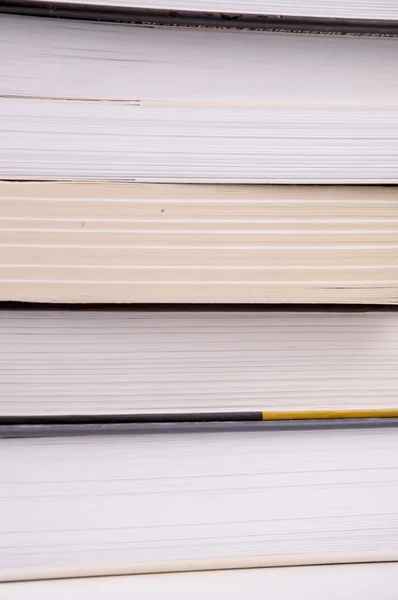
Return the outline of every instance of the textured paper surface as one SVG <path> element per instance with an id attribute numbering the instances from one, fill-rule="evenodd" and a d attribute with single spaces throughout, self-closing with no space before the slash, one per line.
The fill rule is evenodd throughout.
<path id="1" fill-rule="evenodd" d="M 350 431 L 273 432 L 165 434 L 107 437 L 3 440 L 0 446 L 1 522 L 0 577 L 4 579 L 95 574 L 138 572 L 235 566 L 289 564 L 322 560 L 322 555 L 335 562 L 361 560 L 361 556 L 397 557 L 398 441 L 395 429 Z"/>
<path id="2" fill-rule="evenodd" d="M 0 393 L 0 413 L 4 415 L 150 413 L 167 413 L 254 410 L 369 409 L 397 408 L 398 317 L 397 313 L 296 313 L 292 312 L 240 313 L 227 311 L 211 313 L 134 312 L 0 311 L 1 376 Z"/>
<path id="3" fill-rule="evenodd" d="M 0 300 L 83 303 L 88 302 L 265 303 L 276 302 L 393 304 L 397 303 L 398 261 L 398 195 L 394 188 L 364 187 L 200 186 L 196 185 L 17 183 L 1 183 L 0 188 Z"/>
<path id="4" fill-rule="evenodd" d="M 334 39 L 318 37 L 238 34 L 231 32 L 163 30 L 122 25 L 1 15 L 0 30 L 2 41 L 0 119 L 4 123 L 0 144 L 0 176 L 4 179 L 128 180 L 132 181 L 206 183 L 396 183 L 398 170 L 397 147 L 398 130 L 397 79 L 392 77 L 398 57 L 398 41 L 378 39 Z"/>

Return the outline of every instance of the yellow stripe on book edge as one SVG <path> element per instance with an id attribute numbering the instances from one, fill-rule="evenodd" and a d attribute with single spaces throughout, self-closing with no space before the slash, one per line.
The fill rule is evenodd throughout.
<path id="1" fill-rule="evenodd" d="M 398 418 L 398 408 L 392 408 L 390 409 L 358 409 L 336 410 L 309 410 L 287 411 L 262 411 L 262 421 L 268 421 L 304 420 L 320 420 L 343 419 L 358 419 L 381 418 Z"/>

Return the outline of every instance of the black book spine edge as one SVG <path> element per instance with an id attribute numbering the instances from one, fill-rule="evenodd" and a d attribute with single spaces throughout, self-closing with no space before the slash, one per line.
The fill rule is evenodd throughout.
<path id="1" fill-rule="evenodd" d="M 180 433 L 243 431 L 270 431 L 352 429 L 384 428 L 398 427 L 398 410 L 392 409 L 374 410 L 301 411 L 292 412 L 268 411 L 227 412 L 163 414 L 71 415 L 30 415 L 0 416 L 0 438 L 17 437 L 41 437 L 118 434 Z"/>
<path id="2" fill-rule="evenodd" d="M 388 38 L 398 37 L 398 20 L 392 20 L 318 18 L 274 15 L 256 15 L 229 13 L 214 13 L 194 11 L 160 10 L 144 9 L 137 7 L 111 7 L 95 5 L 75 4 L 61 2 L 49 2 L 45 0 L 0 0 L 0 13 L 4 13 L 42 17 L 74 19 L 132 24 L 141 26 L 152 27 L 164 26 L 203 29 L 235 30 L 282 33 L 335 36 L 364 36 Z"/>

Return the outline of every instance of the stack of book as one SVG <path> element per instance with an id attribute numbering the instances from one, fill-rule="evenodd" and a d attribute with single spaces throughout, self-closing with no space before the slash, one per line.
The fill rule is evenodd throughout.
<path id="1" fill-rule="evenodd" d="M 250 589 L 253 600 L 266 594 L 282 598 L 352 598 L 352 587 L 364 598 L 389 598 L 398 558 L 398 374 L 398 188 L 398 82 L 392 75 L 398 65 L 397 10 L 393 2 L 254 2 L 245 6 L 223 0 L 202 2 L 96 1 L 51 3 L 30 1 L 1 4 L 0 266 L 0 437 L 1 524 L 0 573 L 6 600 L 45 595 L 101 597 L 240 598 Z M 286 32 L 268 33 L 279 19 Z"/>

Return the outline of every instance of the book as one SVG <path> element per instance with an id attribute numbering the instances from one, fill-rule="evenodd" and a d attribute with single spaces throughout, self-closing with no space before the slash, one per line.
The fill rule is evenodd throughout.
<path id="1" fill-rule="evenodd" d="M 0 177 L 0 299 L 1 383 L 0 390 L 0 536 L 0 582 L 25 583 L 38 580 L 155 574 L 173 573 L 234 569 L 255 571 L 258 584 L 266 568 L 394 562 L 398 561 L 397 501 L 397 321 L 395 311 L 358 309 L 358 304 L 396 304 L 397 298 L 396 190 L 385 185 L 397 183 L 398 84 L 391 75 L 397 59 L 396 42 L 379 38 L 397 34 L 392 6 L 334 6 L 281 17 L 281 26 L 301 22 L 300 28 L 337 27 L 335 33 L 375 34 L 375 40 L 216 32 L 218 20 L 233 21 L 232 14 L 200 17 L 182 6 L 181 28 L 142 27 L 142 17 L 166 8 L 147 4 L 132 16 L 117 1 L 104 4 L 107 23 L 96 20 L 101 4 L 82 4 L 69 21 L 67 4 L 3 3 L 0 11 L 51 13 L 54 18 L 2 14 Z M 357 310 L 310 312 L 307 304 L 339 304 L 356 303 Z M 306 304 L 307 310 L 259 310 L 258 304 Z M 255 304 L 254 310 L 225 310 L 225 304 Z M 236 14 L 240 27 L 257 22 L 253 7 L 247 20 Z M 366 187 L 309 186 L 303 184 L 380 184 Z M 203 596 L 209 580 L 196 583 Z M 181 594 L 171 579 L 170 595 Z M 118 311 L 107 303 L 130 304 Z M 5 591 L 19 594 L 15 583 Z M 271 13 L 270 28 L 280 18 Z M 207 304 L 189 311 L 187 304 Z M 272 186 L 242 184 L 302 184 Z M 78 21 L 85 13 L 92 21 Z"/>
<path id="2" fill-rule="evenodd" d="M 29 421 L 29 416 L 54 415 L 72 415 L 105 416 L 107 421 L 110 415 L 146 415 L 153 420 L 158 416 L 197 415 L 203 413 L 224 413 L 227 420 L 230 412 L 253 411 L 278 412 L 371 410 L 370 414 L 387 409 L 397 410 L 398 316 L 396 312 L 311 311 L 171 311 L 147 309 L 137 310 L 1 310 L 0 315 L 1 366 L 0 413 L 2 422 L 8 417 L 16 416 Z"/>
<path id="3" fill-rule="evenodd" d="M 57 2 L 51 2 L 56 7 L 68 7 L 68 5 L 114 9 L 126 8 L 130 9 L 155 11 L 164 10 L 196 12 L 244 15 L 265 15 L 271 17 L 296 17 L 316 19 L 323 19 L 394 21 L 398 19 L 398 9 L 394 0 L 380 0 L 376 3 L 366 0 L 357 1 L 353 0 L 305 0 L 252 0 L 248 2 L 240 0 L 61 0 Z M 34 0 L 26 0 L 22 3 L 28 11 L 31 4 L 34 8 L 49 4 L 51 0 L 42 0 L 38 2 Z"/>
<path id="4" fill-rule="evenodd" d="M 328 303 L 397 304 L 398 193 L 395 188 L 380 187 L 252 186 L 219 186 L 136 184 L 19 183 L 1 182 L 0 187 L 0 243 L 2 250 L 0 269 L 0 300 L 60 303 L 228 303 Z"/>
<path id="5" fill-rule="evenodd" d="M 222 427 L 212 432 L 175 432 L 112 436 L 54 437 L 3 439 L 1 445 L 1 516 L 0 580 L 4 581 L 211 569 L 366 562 L 396 561 L 398 557 L 397 505 L 398 485 L 398 440 L 396 429 L 379 428 L 357 430 L 301 431 L 222 431 Z"/>
<path id="6" fill-rule="evenodd" d="M 391 599 L 398 583 L 398 571 L 394 563 L 335 565 L 309 567 L 250 569 L 241 569 L 221 571 L 173 573 L 158 575 L 122 576 L 18 582 L 1 585 L 4 600 L 25 600 L 27 596 L 33 600 L 40 600 L 47 594 L 61 598 L 73 597 L 77 596 L 97 600 L 107 600 L 110 596 L 121 600 L 129 600 L 132 594 L 137 595 L 143 600 L 151 600 L 160 596 L 168 598 L 200 600 L 205 597 L 211 600 L 227 597 L 233 600 L 240 600 L 250 589 L 250 597 L 254 600 L 260 600 L 266 595 L 276 596 L 281 600 L 292 600 L 321 597 L 327 600 L 333 600 L 337 597 L 341 600 L 351 600 L 353 589 L 364 600 L 375 598 Z"/>
<path id="7" fill-rule="evenodd" d="M 136 27 L 131 25 L 3 15 L 0 24 L 3 48 L 1 75 L 2 79 L 1 118 L 4 124 L 0 144 L 0 172 L 2 180 L 80 180 L 201 183 L 279 183 L 396 184 L 398 163 L 397 141 L 398 137 L 397 79 L 391 76 L 397 60 L 398 47 L 394 40 L 334 38 Z"/>

